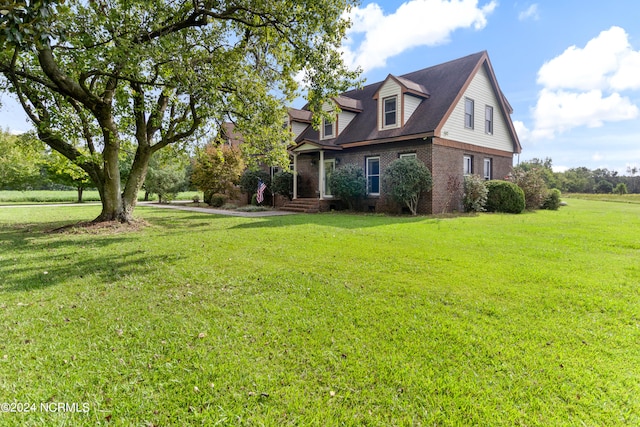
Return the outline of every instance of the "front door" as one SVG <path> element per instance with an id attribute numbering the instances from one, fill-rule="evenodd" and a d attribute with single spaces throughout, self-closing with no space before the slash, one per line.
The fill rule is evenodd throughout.
<path id="1" fill-rule="evenodd" d="M 335 169 L 335 159 L 325 159 L 324 162 L 323 188 L 323 197 L 332 196 L 331 189 L 329 185 L 329 179 L 328 179 L 331 174 Z"/>

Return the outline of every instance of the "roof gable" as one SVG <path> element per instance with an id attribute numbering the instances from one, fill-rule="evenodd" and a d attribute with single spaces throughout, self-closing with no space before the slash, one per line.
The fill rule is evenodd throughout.
<path id="1" fill-rule="evenodd" d="M 510 118 L 511 108 L 498 85 L 486 51 L 482 51 L 468 56 L 399 76 L 388 75 L 385 80 L 343 93 L 339 98 L 342 100 L 346 99 L 361 110 L 353 119 L 347 128 L 335 139 L 323 142 L 322 146 L 329 143 L 333 146 L 351 146 L 428 136 L 436 136 L 469 85 L 480 68 L 485 66 L 490 79 L 491 85 L 499 102 L 499 108 L 506 119 L 514 145 L 514 152 L 520 152 L 521 148 L 518 138 Z M 423 99 L 402 127 L 380 130 L 377 123 L 378 105 L 377 97 L 380 89 L 391 79 L 402 87 L 401 91 Z M 310 127 L 298 137 L 297 141 L 319 141 L 318 131 Z"/>

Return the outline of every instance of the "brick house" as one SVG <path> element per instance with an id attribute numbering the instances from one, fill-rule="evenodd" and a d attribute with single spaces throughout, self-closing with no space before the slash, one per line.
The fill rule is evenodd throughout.
<path id="1" fill-rule="evenodd" d="M 520 153 L 521 147 L 510 116 L 512 109 L 500 89 L 487 53 L 483 51 L 465 57 L 400 76 L 389 75 L 385 80 L 340 95 L 324 106 L 325 111 L 336 111 L 335 121 L 324 120 L 318 131 L 311 126 L 311 111 L 291 109 L 289 113 L 289 125 L 295 137 L 295 145 L 291 150 L 295 178 L 293 204 L 314 206 L 321 210 L 327 210 L 339 203 L 332 195 L 327 182 L 327 175 L 342 164 L 353 163 L 363 166 L 367 179 L 367 195 L 363 206 L 366 210 L 399 212 L 400 208 L 389 202 L 382 191 L 381 176 L 388 164 L 398 158 L 406 156 L 416 157 L 428 167 L 433 176 L 433 189 L 421 197 L 419 212 L 426 214 L 462 210 L 462 183 L 464 174 L 477 174 L 487 179 L 501 179 L 511 171 L 514 154 Z"/>

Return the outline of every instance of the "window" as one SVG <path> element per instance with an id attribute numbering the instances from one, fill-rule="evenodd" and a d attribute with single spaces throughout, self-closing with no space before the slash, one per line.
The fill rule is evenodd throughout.
<path id="1" fill-rule="evenodd" d="M 371 195 L 379 195 L 380 191 L 380 157 L 371 157 L 366 159 L 367 190 L 367 193 Z"/>
<path id="2" fill-rule="evenodd" d="M 334 122 L 327 121 L 326 119 L 323 119 L 323 139 L 334 137 Z"/>
<path id="3" fill-rule="evenodd" d="M 417 157 L 416 153 L 402 153 L 404 154 L 399 154 L 399 158 L 401 159 L 406 158 L 411 158 L 416 159 Z"/>
<path id="4" fill-rule="evenodd" d="M 471 129 L 475 128 L 474 127 L 474 102 L 472 99 L 466 98 L 465 101 L 465 127 Z"/>
<path id="5" fill-rule="evenodd" d="M 384 101 L 384 127 L 396 126 L 397 122 L 397 97 L 393 97 L 385 98 Z"/>
<path id="6" fill-rule="evenodd" d="M 485 133 L 489 134 L 493 134 L 493 107 L 489 106 L 485 106 Z"/>
<path id="7" fill-rule="evenodd" d="M 492 159 L 490 158 L 485 158 L 484 161 L 484 180 L 488 180 L 492 179 Z"/>
<path id="8" fill-rule="evenodd" d="M 464 175 L 471 175 L 473 172 L 473 157 L 469 155 L 464 155 L 463 160 L 464 161 L 463 165 Z"/>

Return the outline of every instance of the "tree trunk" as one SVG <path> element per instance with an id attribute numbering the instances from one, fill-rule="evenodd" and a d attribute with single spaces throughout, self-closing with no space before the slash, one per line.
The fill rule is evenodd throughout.
<path id="1" fill-rule="evenodd" d="M 77 189 L 77 193 L 78 197 L 77 199 L 77 203 L 82 203 L 83 191 L 83 186 L 78 186 Z"/>

